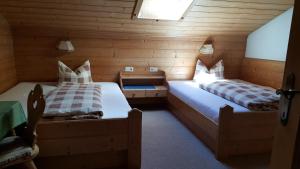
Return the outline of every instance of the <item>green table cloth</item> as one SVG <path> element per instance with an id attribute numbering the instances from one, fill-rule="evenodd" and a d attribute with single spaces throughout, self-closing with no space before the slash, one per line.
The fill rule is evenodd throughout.
<path id="1" fill-rule="evenodd" d="M 16 101 L 0 101 L 0 140 L 11 130 L 16 127 L 22 124 L 27 122 L 24 111 L 22 107 L 21 103 L 20 103 Z"/>

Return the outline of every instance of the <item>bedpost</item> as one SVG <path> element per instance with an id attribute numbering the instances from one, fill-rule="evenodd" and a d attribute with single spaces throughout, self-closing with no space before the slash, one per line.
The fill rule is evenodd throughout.
<path id="1" fill-rule="evenodd" d="M 142 119 L 142 112 L 139 110 L 134 108 L 129 112 L 128 119 L 129 123 L 128 124 L 128 133 L 129 131 L 128 138 L 128 169 L 140 169 L 141 167 L 141 139 Z"/>
<path id="2" fill-rule="evenodd" d="M 226 147 L 228 137 L 227 133 L 230 129 L 230 124 L 232 119 L 233 113 L 233 108 L 230 106 L 226 105 L 225 107 L 220 108 L 219 118 L 219 122 L 218 135 L 216 149 L 216 157 L 219 161 L 220 160 L 227 158 L 230 155 L 228 151 L 229 151 L 227 145 Z"/>

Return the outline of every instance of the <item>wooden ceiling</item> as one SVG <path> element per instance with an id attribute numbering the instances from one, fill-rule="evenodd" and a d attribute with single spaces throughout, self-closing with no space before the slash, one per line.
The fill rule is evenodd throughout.
<path id="1" fill-rule="evenodd" d="M 193 37 L 201 35 L 232 34 L 247 34 L 251 32 L 275 17 L 282 13 L 293 5 L 294 0 L 196 0 L 186 14 L 183 20 L 177 21 L 162 21 L 131 19 L 136 0 L 2 0 L 0 3 L 0 13 L 4 15 L 13 28 L 32 27 L 44 27 L 65 30 L 74 30 L 100 32 L 111 32 L 139 34 L 154 36 L 165 36 L 170 37 L 179 36 L 188 36 Z"/>

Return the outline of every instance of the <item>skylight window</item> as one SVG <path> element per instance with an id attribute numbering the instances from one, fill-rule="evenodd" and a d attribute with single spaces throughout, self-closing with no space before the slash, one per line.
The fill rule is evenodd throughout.
<path id="1" fill-rule="evenodd" d="M 181 19 L 183 15 L 193 1 L 194 0 L 138 0 L 138 5 L 136 6 L 141 8 L 138 11 L 137 18 L 142 19 L 148 19 L 167 20 L 177 20 Z"/>

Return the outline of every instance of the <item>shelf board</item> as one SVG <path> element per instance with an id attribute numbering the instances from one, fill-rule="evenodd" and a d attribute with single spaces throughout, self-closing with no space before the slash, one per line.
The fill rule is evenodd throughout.
<path id="1" fill-rule="evenodd" d="M 149 76 L 135 75 L 124 75 L 120 78 L 125 79 L 165 79 L 165 76 Z"/>
<path id="2" fill-rule="evenodd" d="M 125 91 L 135 91 L 148 90 L 167 90 L 167 87 L 163 85 L 158 85 L 160 86 L 155 86 L 155 89 L 124 89 L 122 86 L 122 90 Z"/>
<path id="3" fill-rule="evenodd" d="M 122 91 L 145 91 L 147 89 L 126 89 L 122 88 Z M 157 89 L 153 89 L 151 90 L 155 90 Z"/>

